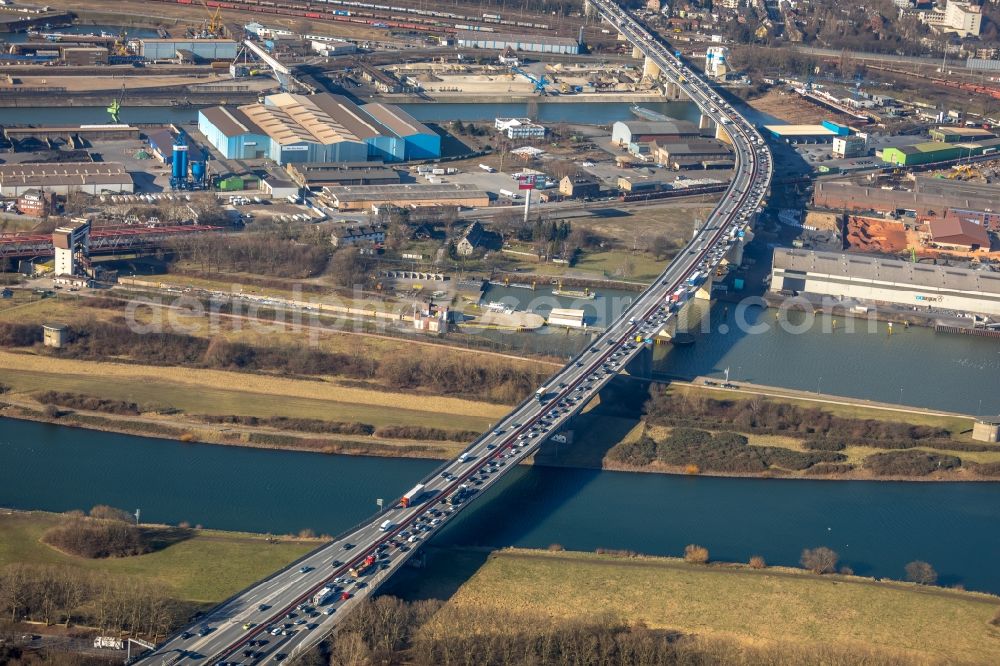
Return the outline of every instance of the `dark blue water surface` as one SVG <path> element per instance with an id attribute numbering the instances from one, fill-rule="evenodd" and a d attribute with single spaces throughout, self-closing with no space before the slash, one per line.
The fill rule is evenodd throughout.
<path id="1" fill-rule="evenodd" d="M 715 559 L 742 561 L 757 553 L 773 564 L 796 565 L 802 548 L 824 545 L 839 551 L 843 562 L 860 574 L 902 578 L 904 564 L 917 558 L 932 562 L 946 585 L 959 582 L 970 588 L 1000 593 L 1000 484 L 770 480 L 687 477 L 536 467 L 517 469 L 484 496 L 436 539 L 438 544 L 544 547 L 556 542 L 570 549 L 618 548 L 653 554 L 679 555 L 688 542 L 706 545 Z M 430 461 L 338 456 L 182 443 L 0 419 L 0 505 L 25 509 L 67 510 L 105 503 L 129 509 L 141 508 L 144 521 L 171 523 L 187 521 L 213 528 L 283 533 L 309 528 L 332 534 L 349 528 L 375 511 L 375 499 L 397 497 L 438 463 Z"/>

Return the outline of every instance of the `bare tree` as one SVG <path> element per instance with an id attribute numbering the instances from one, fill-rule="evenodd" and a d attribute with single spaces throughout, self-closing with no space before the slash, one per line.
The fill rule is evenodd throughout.
<path id="1" fill-rule="evenodd" d="M 802 566 L 817 574 L 822 574 L 835 571 L 839 556 L 835 551 L 826 547 L 819 547 L 811 549 L 803 549 L 800 561 Z"/>
<path id="2" fill-rule="evenodd" d="M 924 561 L 917 561 L 909 562 L 905 567 L 906 577 L 908 581 L 926 585 L 933 585 L 937 582 L 938 574 L 930 564 Z"/>

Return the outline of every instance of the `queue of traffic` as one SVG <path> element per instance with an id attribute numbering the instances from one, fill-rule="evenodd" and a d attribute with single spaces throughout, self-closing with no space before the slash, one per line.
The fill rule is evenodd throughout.
<path id="1" fill-rule="evenodd" d="M 220 605 L 187 630 L 170 638 L 142 663 L 172 664 L 190 660 L 206 664 L 257 664 L 281 660 L 309 649 L 343 618 L 350 608 L 375 590 L 413 555 L 418 546 L 446 525 L 477 496 L 532 453 L 570 419 L 661 332 L 742 235 L 759 208 L 771 180 L 772 167 L 769 152 L 757 130 L 633 18 L 609 0 L 591 0 L 595 6 L 685 91 L 714 122 L 724 125 L 736 151 L 736 168 L 730 190 L 685 248 L 644 293 L 592 343 L 531 396 L 455 458 L 432 473 L 382 513 Z"/>

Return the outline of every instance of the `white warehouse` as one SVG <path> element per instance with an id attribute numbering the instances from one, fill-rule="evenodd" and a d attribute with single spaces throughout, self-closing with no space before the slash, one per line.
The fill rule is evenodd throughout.
<path id="1" fill-rule="evenodd" d="M 776 248 L 773 256 L 771 290 L 778 292 L 783 290 L 829 296 L 843 300 L 855 300 L 870 304 L 886 303 L 917 308 L 924 311 L 945 310 L 1000 316 L 1000 274 L 946 266 L 918 264 L 863 255 Z"/>
<path id="2" fill-rule="evenodd" d="M 493 49 L 502 51 L 508 48 L 517 51 L 565 54 L 578 54 L 580 50 L 580 44 L 575 39 L 562 37 L 551 37 L 536 35 L 526 35 L 522 36 L 511 34 L 489 33 L 467 30 L 460 30 L 456 35 L 457 45 L 461 48 L 474 48 Z"/>

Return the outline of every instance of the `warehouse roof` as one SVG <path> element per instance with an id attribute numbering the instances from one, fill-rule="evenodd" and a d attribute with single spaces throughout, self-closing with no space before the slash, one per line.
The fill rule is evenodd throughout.
<path id="1" fill-rule="evenodd" d="M 675 135 L 682 136 L 699 134 L 698 128 L 692 123 L 685 121 L 617 121 L 628 129 L 631 134 L 636 135 L 649 135 L 653 136 L 660 135 L 664 136 Z"/>
<path id="2" fill-rule="evenodd" d="M 934 129 L 935 132 L 945 136 L 958 136 L 970 138 L 988 138 L 996 136 L 996 134 L 986 129 L 971 127 L 952 127 L 942 126 Z"/>
<path id="3" fill-rule="evenodd" d="M 387 199 L 422 199 L 475 198 L 488 197 L 487 193 L 471 184 L 402 184 L 347 186 L 329 186 L 324 188 L 324 193 L 341 201 Z"/>
<path id="4" fill-rule="evenodd" d="M 901 284 L 928 289 L 958 291 L 1000 295 L 1000 274 L 939 265 L 915 264 L 911 262 L 854 254 L 775 248 L 773 256 L 773 267 L 777 269 L 846 278 L 854 280 Z"/>
<path id="5" fill-rule="evenodd" d="M 390 105 L 378 103 L 365 104 L 362 110 L 398 136 L 403 137 L 418 134 L 435 134 L 432 130 L 396 105 Z"/>
<path id="6" fill-rule="evenodd" d="M 5 186 L 17 185 L 27 187 L 42 187 L 66 184 L 110 184 L 131 183 L 132 179 L 121 163 L 106 163 L 82 162 L 77 163 L 11 164 L 0 165 L 0 185 Z"/>
<path id="7" fill-rule="evenodd" d="M 718 142 L 706 139 L 707 140 L 696 141 L 661 143 L 657 142 L 656 147 L 665 151 L 672 156 L 676 155 L 693 154 L 699 154 L 728 155 L 731 151 L 728 147 Z"/>
<path id="8" fill-rule="evenodd" d="M 457 40 L 522 43 L 545 44 L 545 45 L 578 47 L 579 43 L 576 39 L 556 36 L 530 35 L 521 35 L 502 33 L 487 33 L 478 31 L 460 30 L 456 33 Z"/>
<path id="9" fill-rule="evenodd" d="M 200 113 L 225 136 L 231 138 L 247 133 L 264 134 L 263 130 L 259 127 L 243 112 L 242 108 L 229 108 L 219 106 L 202 109 Z"/>
<path id="10" fill-rule="evenodd" d="M 291 116 L 279 107 L 255 104 L 239 107 L 263 132 L 273 140 L 282 145 L 286 145 L 316 141 L 315 137 L 309 132 L 298 124 Z"/>
<path id="11" fill-rule="evenodd" d="M 822 125 L 791 124 L 785 125 L 766 125 L 765 128 L 776 136 L 783 137 L 818 136 L 832 136 L 837 135 L 835 131 Z"/>

